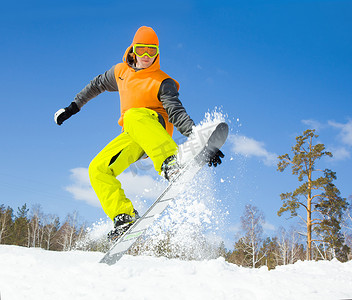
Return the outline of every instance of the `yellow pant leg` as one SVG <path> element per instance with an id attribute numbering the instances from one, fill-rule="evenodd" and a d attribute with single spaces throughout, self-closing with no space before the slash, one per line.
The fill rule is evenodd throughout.
<path id="1" fill-rule="evenodd" d="M 155 170 L 160 174 L 161 170 L 161 166 L 165 159 L 172 155 L 176 154 L 178 150 L 178 146 L 164 128 L 158 121 L 158 115 L 155 111 L 145 108 L 133 108 L 124 113 L 124 130 L 147 154 L 151 159 L 153 161 Z"/>
<path id="2" fill-rule="evenodd" d="M 126 133 L 122 133 L 108 144 L 91 162 L 89 168 L 89 173 L 91 184 L 97 195 L 106 214 L 112 219 L 119 214 L 125 213 L 134 216 L 132 203 L 125 195 L 120 182 L 116 177 L 142 156 L 144 152 L 142 148 L 129 137 Z"/>

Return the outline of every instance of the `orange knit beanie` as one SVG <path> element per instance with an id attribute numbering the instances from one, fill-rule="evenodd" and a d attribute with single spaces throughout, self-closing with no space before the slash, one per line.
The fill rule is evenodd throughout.
<path id="1" fill-rule="evenodd" d="M 139 44 L 150 44 L 159 46 L 159 41 L 157 36 L 155 32 L 151 27 L 143 26 L 137 30 L 137 31 L 134 37 L 132 45 Z"/>

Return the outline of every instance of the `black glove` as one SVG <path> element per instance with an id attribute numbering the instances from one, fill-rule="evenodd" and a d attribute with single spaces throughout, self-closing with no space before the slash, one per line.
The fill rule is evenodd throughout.
<path id="1" fill-rule="evenodd" d="M 69 106 L 63 109 L 58 110 L 55 114 L 54 117 L 55 122 L 59 125 L 60 125 L 66 120 L 78 112 L 79 112 L 79 109 L 76 103 L 74 102 L 72 102 Z"/>
<path id="2" fill-rule="evenodd" d="M 224 156 L 224 155 L 219 149 L 214 155 L 209 157 L 208 164 L 209 168 L 210 167 L 213 165 L 215 168 L 218 164 L 219 165 L 222 163 L 221 158 L 225 157 Z"/>

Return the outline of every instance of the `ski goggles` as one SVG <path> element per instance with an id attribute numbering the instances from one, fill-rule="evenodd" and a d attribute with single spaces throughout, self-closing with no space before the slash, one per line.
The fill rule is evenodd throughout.
<path id="1" fill-rule="evenodd" d="M 159 53 L 159 48 L 157 45 L 143 44 L 135 44 L 133 47 L 133 51 L 138 57 L 142 57 L 146 55 L 150 58 L 152 58 L 156 57 Z"/>

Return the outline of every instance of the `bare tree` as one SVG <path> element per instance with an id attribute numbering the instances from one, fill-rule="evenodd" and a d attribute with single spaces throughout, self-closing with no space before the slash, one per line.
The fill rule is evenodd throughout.
<path id="1" fill-rule="evenodd" d="M 347 255 L 346 253 L 347 259 L 347 260 L 351 260 L 352 258 L 352 250 L 351 252 L 352 246 L 352 195 L 348 196 L 349 204 L 347 211 L 344 215 L 343 224 L 342 222 L 343 234 L 344 238 L 347 249 L 346 248 Z"/>
<path id="2" fill-rule="evenodd" d="M 40 246 L 39 240 L 40 241 L 41 220 L 43 218 L 43 214 L 41 210 L 41 206 L 39 205 L 35 205 L 32 207 L 30 220 L 28 229 L 29 237 L 29 246 L 33 247 Z"/>
<path id="3" fill-rule="evenodd" d="M 5 209 L 4 205 L 1 205 L 0 208 L 0 244 L 8 237 L 11 235 L 11 230 L 10 225 L 12 222 L 12 209 L 9 207 Z"/>
<path id="4" fill-rule="evenodd" d="M 296 229 L 295 228 L 291 228 L 291 229 L 289 232 L 289 240 L 290 242 L 288 263 L 291 264 L 292 264 L 303 258 L 302 256 L 303 252 L 303 246 L 304 245 L 300 244 L 300 237 Z"/>
<path id="5" fill-rule="evenodd" d="M 56 235 L 58 230 L 59 224 L 59 219 L 56 215 L 48 214 L 50 215 L 46 215 L 44 219 L 44 224 L 45 224 L 43 229 L 44 235 L 45 249 L 49 250 Z"/>
<path id="6" fill-rule="evenodd" d="M 265 220 L 263 213 L 256 207 L 251 205 L 246 205 L 244 214 L 241 218 L 241 227 L 245 235 L 242 239 L 242 243 L 240 244 L 242 248 L 241 250 L 249 256 L 251 261 L 251 265 L 254 269 L 257 263 L 258 263 L 265 257 L 266 253 L 260 253 L 261 247 L 263 228 L 262 226 Z"/>
<path id="7" fill-rule="evenodd" d="M 280 227 L 278 233 L 277 241 L 278 249 L 278 253 L 274 253 L 278 258 L 279 263 L 283 265 L 292 264 L 302 258 L 303 245 L 299 243 L 299 235 L 296 229 L 292 227 L 288 232 L 284 227 Z"/>
<path id="8" fill-rule="evenodd" d="M 277 243 L 279 252 L 277 255 L 279 258 L 279 262 L 280 260 L 282 265 L 286 265 L 288 262 L 288 256 L 290 248 L 290 242 L 287 235 L 288 235 L 286 231 L 283 227 L 280 227 L 279 230 L 278 238 L 277 239 Z"/>
<path id="9" fill-rule="evenodd" d="M 62 247 L 63 252 L 64 251 L 69 251 L 73 249 L 75 240 L 76 240 L 78 232 L 78 226 L 79 228 L 78 221 L 78 214 L 76 211 L 72 214 L 68 214 L 66 221 L 60 229 L 60 236 L 59 243 Z"/>

